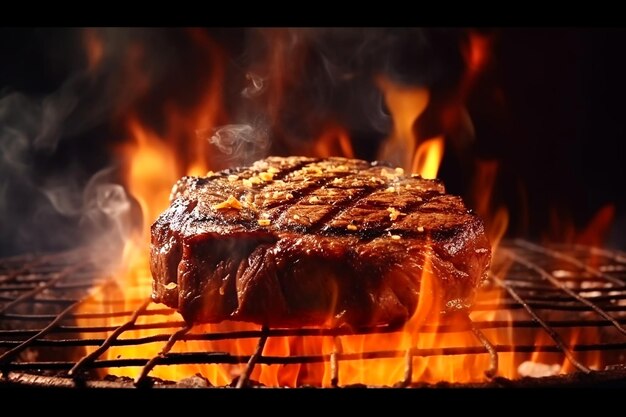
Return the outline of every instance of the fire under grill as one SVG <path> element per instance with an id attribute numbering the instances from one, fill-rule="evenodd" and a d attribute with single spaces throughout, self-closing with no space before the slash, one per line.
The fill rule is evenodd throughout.
<path id="1" fill-rule="evenodd" d="M 524 240 L 505 241 L 496 252 L 489 280 L 480 295 L 469 319 L 423 326 L 416 338 L 432 334 L 440 335 L 440 343 L 433 347 L 423 348 L 344 351 L 341 340 L 354 334 L 394 333 L 400 330 L 390 326 L 356 329 L 271 329 L 258 326 L 243 331 L 216 327 L 209 332 L 203 327 L 188 327 L 173 310 L 151 302 L 145 293 L 138 293 L 134 300 L 123 299 L 120 291 L 116 291 L 116 277 L 102 276 L 81 250 L 51 255 L 28 255 L 0 260 L 0 358 L 1 384 L 21 385 L 112 387 L 151 386 L 156 387 L 212 386 L 205 377 L 190 375 L 176 382 L 154 377 L 155 368 L 192 365 L 223 364 L 240 365 L 238 375 L 234 375 L 230 386 L 243 387 L 257 385 L 253 377 L 254 367 L 323 364 L 329 367 L 330 386 L 355 385 L 342 382 L 341 368 L 356 360 L 377 361 L 395 358 L 403 365 L 403 377 L 394 385 L 400 387 L 428 385 L 415 376 L 414 358 L 480 357 L 485 360 L 466 363 L 480 364 L 482 380 L 459 384 L 465 386 L 523 386 L 598 383 L 626 384 L 626 254 L 616 251 L 573 245 L 540 246 Z M 265 347 L 273 339 L 287 337 L 328 339 L 332 348 L 328 353 L 277 355 L 265 352 Z M 176 346 L 196 342 L 243 340 L 253 341 L 254 349 L 248 354 L 218 350 L 198 350 L 180 351 Z M 559 364 L 554 376 L 535 378 L 525 377 L 522 368 L 530 366 L 550 367 Z M 136 348 L 117 355 L 116 348 Z M 515 364 L 510 370 L 503 369 L 504 362 Z M 131 377 L 117 377 L 120 373 L 135 375 Z M 440 383 L 436 386 L 454 386 L 458 384 Z M 473 342 L 460 344 L 459 339 Z"/>

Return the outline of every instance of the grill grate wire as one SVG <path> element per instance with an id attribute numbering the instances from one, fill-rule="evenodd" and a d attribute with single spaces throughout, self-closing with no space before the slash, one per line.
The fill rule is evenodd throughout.
<path id="1" fill-rule="evenodd" d="M 150 372 L 157 366 L 173 366 L 183 364 L 243 364 L 243 370 L 232 384 L 237 387 L 248 387 L 253 369 L 259 364 L 274 365 L 330 363 L 332 386 L 341 386 L 339 372 L 342 362 L 359 359 L 405 358 L 404 378 L 395 385 L 403 388 L 413 384 L 413 358 L 441 355 L 489 355 L 489 366 L 483 371 L 488 379 L 498 375 L 499 355 L 503 353 L 554 353 L 563 355 L 576 371 L 586 374 L 597 372 L 577 357 L 580 352 L 618 352 L 626 350 L 626 254 L 616 251 L 577 245 L 561 245 L 541 246 L 525 240 L 504 241 L 496 254 L 498 263 L 507 265 L 503 273 L 490 273 L 487 287 L 504 289 L 505 298 L 500 302 L 480 298 L 473 311 L 498 310 L 515 313 L 512 320 L 476 319 L 473 314 L 460 325 L 425 325 L 419 332 L 468 332 L 477 342 L 477 346 L 451 346 L 427 349 L 421 348 L 344 353 L 341 348 L 341 338 L 346 335 L 397 332 L 398 328 L 388 326 L 358 329 L 282 329 L 260 328 L 256 330 L 221 331 L 196 333 L 181 320 L 170 320 L 178 314 L 147 299 L 138 301 L 136 310 L 123 310 L 121 300 L 107 298 L 95 301 L 94 294 L 112 284 L 114 277 L 98 277 L 98 272 L 78 250 L 60 254 L 19 256 L 0 260 L 0 370 L 5 378 L 23 375 L 58 375 L 78 383 L 94 370 L 108 368 L 141 367 L 133 383 L 138 386 L 150 382 Z M 333 350 L 329 354 L 280 356 L 264 355 L 263 351 L 268 339 L 287 336 L 323 336 L 333 338 Z M 251 355 L 239 355 L 227 352 L 172 352 L 177 342 L 253 339 L 258 343 Z M 527 329 L 544 333 L 553 344 L 519 343 L 504 344 L 492 342 L 486 332 L 506 328 L 515 332 Z M 570 346 L 561 336 L 559 330 L 592 327 L 612 330 L 620 337 L 586 343 L 582 341 Z M 106 359 L 107 350 L 119 346 L 139 346 L 158 342 L 163 346 L 155 356 Z M 25 354 L 30 349 L 69 349 L 94 348 L 76 360 L 67 358 L 40 360 Z M 122 325 L 77 325 L 86 319 L 123 319 Z M 123 337 L 133 330 L 154 330 L 157 334 L 141 337 Z M 170 317 L 167 321 L 139 322 L 147 316 Z M 92 312 L 79 312 L 79 306 L 96 303 Z M 108 337 L 89 337 L 106 332 Z"/>

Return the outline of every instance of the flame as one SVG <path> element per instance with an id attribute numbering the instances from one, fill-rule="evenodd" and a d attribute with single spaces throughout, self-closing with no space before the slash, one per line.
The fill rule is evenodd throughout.
<path id="1" fill-rule="evenodd" d="M 354 153 L 349 135 L 345 129 L 337 125 L 331 125 L 323 130 L 322 134 L 313 144 L 312 154 L 318 157 L 322 157 L 341 156 L 349 158 L 354 158 Z"/>
<path id="2" fill-rule="evenodd" d="M 151 276 L 148 257 L 150 223 L 168 206 L 171 186 L 180 178 L 180 162 L 175 147 L 144 126 L 136 117 L 130 117 L 127 128 L 132 139 L 118 149 L 127 168 L 127 188 L 140 205 L 143 215 L 143 233 L 127 240 L 124 248 L 122 268 L 114 274 L 118 281 L 118 287 L 98 295 L 95 299 L 96 303 L 117 302 L 111 312 L 134 311 L 140 307 L 151 290 Z M 140 358 L 149 358 L 157 355 L 162 347 L 158 343 L 138 346 L 113 347 L 107 351 L 107 359 L 131 357 Z M 181 322 L 178 316 L 144 316 L 139 324 L 146 324 L 154 321 L 165 322 Z M 137 338 L 157 335 L 159 330 L 131 330 L 126 333 L 126 337 Z M 181 376 L 179 370 L 165 368 L 158 373 L 161 378 L 176 380 L 188 375 Z M 121 376 L 136 377 L 138 368 L 120 368 L 111 372 Z M 109 319 L 103 324 L 109 326 L 120 326 L 126 317 Z M 87 304 L 80 312 L 93 312 Z M 188 170 L 194 170 L 195 165 L 190 163 Z M 91 325 L 95 324 L 90 320 L 86 320 Z"/>
<path id="3" fill-rule="evenodd" d="M 568 210 L 562 208 L 558 209 L 554 206 L 550 208 L 550 217 L 549 230 L 543 235 L 543 240 L 549 242 L 556 242 L 574 243 L 592 246 L 602 246 L 605 242 L 611 227 L 615 219 L 616 209 L 614 204 L 610 203 L 599 208 L 583 227 L 577 227 Z"/>
<path id="4" fill-rule="evenodd" d="M 474 31 L 470 31 L 468 43 L 464 51 L 467 68 L 466 74 L 460 89 L 460 95 L 464 97 L 470 92 L 477 78 L 482 74 L 489 63 L 491 58 L 491 51 L 493 47 L 494 38 L 492 36 Z"/>
<path id="5" fill-rule="evenodd" d="M 570 212 L 565 209 L 557 210 L 555 206 L 550 209 L 550 217 L 549 230 L 542 238 L 549 244 L 555 242 L 579 244 L 589 246 L 602 247 L 615 217 L 615 204 L 606 204 L 598 210 L 584 226 L 579 228 L 570 216 Z M 571 348 L 577 345 L 591 345 L 599 343 L 603 338 L 601 328 L 587 325 L 582 325 L 573 328 L 559 329 L 559 335 L 566 345 Z M 566 374 L 578 370 L 573 363 L 562 355 L 542 352 L 534 352 L 529 360 L 534 363 L 551 364 L 557 373 Z M 573 353 L 574 358 L 592 370 L 600 370 L 604 360 L 608 360 L 611 356 L 607 354 L 606 358 L 598 349 Z M 602 293 L 593 291 L 593 283 L 583 282 L 579 284 L 581 289 L 587 289 L 587 292 L 580 292 L 580 296 L 598 296 Z M 552 345 L 555 343 L 544 333 L 537 336 L 535 346 Z M 592 268 L 597 268 L 601 261 L 600 255 L 595 254 L 585 260 L 585 265 Z M 556 271 L 561 271 L 563 267 L 557 258 L 549 269 Z M 579 319 L 589 319 L 590 313 L 581 313 Z M 557 312 L 550 313 L 561 319 L 566 316 Z"/>
<path id="6" fill-rule="evenodd" d="M 503 206 L 493 207 L 494 197 L 494 192 L 497 176 L 499 169 L 499 162 L 495 160 L 481 160 L 476 162 L 476 171 L 472 187 L 472 195 L 476 212 L 486 223 L 486 232 L 491 242 L 493 251 L 495 252 L 508 227 L 509 219 L 509 211 Z"/>
<path id="7" fill-rule="evenodd" d="M 130 115 L 127 124 L 130 140 L 118 149 L 125 167 L 127 188 L 141 206 L 143 217 L 143 235 L 128 240 L 124 249 L 123 270 L 117 273 L 122 279 L 118 286 L 97 296 L 95 305 L 108 302 L 112 311 L 136 311 L 150 293 L 152 280 L 148 264 L 149 225 L 167 206 L 171 186 L 183 175 L 203 175 L 214 166 L 207 142 L 196 134 L 197 129 L 210 129 L 225 117 L 221 114 L 221 80 L 224 70 L 218 65 L 207 83 L 206 93 L 194 110 L 167 107 L 164 133 L 158 133 L 136 115 Z M 353 335 L 336 338 L 326 336 L 269 338 L 263 350 L 264 356 L 330 355 L 334 352 L 358 356 L 341 362 L 338 378 L 341 384 L 393 385 L 404 378 L 406 360 L 403 356 L 386 359 L 369 359 L 361 357 L 363 353 L 382 351 L 430 350 L 478 343 L 466 330 L 443 335 L 434 331 L 420 332 L 424 327 L 437 328 L 440 324 L 441 301 L 429 254 L 414 279 L 420 281 L 420 295 L 417 310 L 400 331 L 388 334 Z M 427 178 L 435 178 L 445 149 L 443 136 L 420 140 L 414 128 L 416 121 L 428 104 L 429 94 L 427 89 L 405 87 L 381 78 L 380 83 L 393 116 L 394 129 L 387 142 L 388 149 L 401 151 L 404 166 Z M 412 361 L 412 379 L 430 382 L 482 380 L 488 363 L 488 355 L 473 355 L 443 356 L 415 357 Z M 332 386 L 333 369 L 330 362 L 272 366 L 259 364 L 255 368 L 250 378 L 268 386 L 297 386 L 305 384 Z M 199 373 L 216 386 L 229 385 L 244 369 L 244 364 L 195 364 L 174 366 L 157 366 L 151 371 L 150 376 L 171 380 L 178 380 Z M 257 343 L 255 339 L 176 342 L 171 352 L 216 351 L 244 357 L 253 353 Z M 351 140 L 346 130 L 337 125 L 329 125 L 308 152 L 323 157 L 336 155 L 354 157 Z M 115 346 L 106 351 L 107 358 L 150 358 L 158 355 L 164 343 L 151 343 L 134 346 Z M 194 326 L 190 334 L 259 329 L 256 325 L 234 322 Z M 165 315 L 141 315 L 136 325 L 155 323 L 170 323 L 174 330 L 182 324 L 179 314 Z M 143 338 L 163 334 L 163 329 L 134 329 L 124 333 L 125 338 Z M 136 377 L 141 368 L 125 367 L 106 371 L 121 376 Z M 218 55 L 212 43 L 196 31 L 191 31 L 191 36 L 206 47 L 209 52 Z M 97 323 L 87 319 L 90 325 L 120 326 L 128 317 L 124 316 Z M 274 109 L 279 107 L 280 94 L 270 94 Z M 445 324 L 462 327 L 461 319 L 451 318 Z M 276 88 L 285 89 L 291 81 L 281 79 Z M 93 305 L 86 305 L 80 312 L 98 311 Z"/>
<path id="8" fill-rule="evenodd" d="M 198 135 L 198 131 L 208 131 L 224 123 L 222 87 L 225 72 L 219 48 L 201 31 L 189 30 L 190 39 L 205 49 L 214 64 L 200 98 L 192 109 L 168 104 L 164 111 L 164 128 L 157 130 L 136 114 L 129 115 L 127 123 L 129 140 L 117 149 L 125 167 L 127 189 L 137 201 L 143 212 L 143 234 L 133 236 L 125 243 L 123 268 L 114 274 L 121 281 L 95 296 L 95 302 L 82 305 L 80 313 L 101 312 L 104 305 L 110 313 L 133 312 L 143 304 L 151 291 L 152 278 L 150 273 L 148 255 L 150 223 L 168 206 L 170 188 L 183 175 L 204 176 L 209 169 L 218 169 L 208 141 Z M 428 252 L 413 279 L 419 280 L 419 302 L 413 315 L 399 331 L 390 333 L 342 336 L 270 337 L 262 350 L 264 356 L 288 357 L 296 355 L 312 356 L 342 354 L 355 356 L 340 362 L 338 378 L 341 385 L 360 384 L 392 386 L 405 378 L 407 360 L 404 356 L 370 359 L 363 357 L 374 352 L 413 350 L 419 354 L 410 361 L 412 381 L 435 383 L 440 381 L 459 382 L 483 381 L 491 362 L 488 354 L 440 354 L 447 349 L 466 347 L 484 348 L 469 329 L 467 318 L 461 315 L 441 316 L 442 298 L 433 270 L 432 252 Z M 377 81 L 393 119 L 393 128 L 380 150 L 379 159 L 391 159 L 407 170 L 427 178 L 436 178 L 444 154 L 445 134 L 421 138 L 416 127 L 431 98 L 427 88 L 400 85 L 380 76 Z M 495 251 L 507 228 L 509 217 L 505 207 L 494 205 L 494 192 L 499 166 L 497 161 L 478 161 L 472 190 L 476 212 L 485 220 L 487 233 Z M 250 378 L 268 386 L 298 386 L 307 384 L 328 387 L 333 385 L 333 370 L 331 361 L 278 365 L 257 364 Z M 243 370 L 246 364 L 194 364 L 171 366 L 156 366 L 149 376 L 175 381 L 200 373 L 216 386 L 229 385 Z M 295 81 L 282 72 L 288 40 L 284 31 L 267 31 L 267 36 L 275 40 L 273 53 L 269 59 L 278 69 L 267 97 L 274 122 L 278 120 L 284 92 Z M 329 124 L 305 152 L 319 157 L 338 156 L 355 157 L 349 133 L 339 125 Z M 255 338 L 208 341 L 188 340 L 175 343 L 171 352 L 224 352 L 245 357 L 253 353 L 258 342 Z M 141 315 L 134 329 L 124 332 L 124 338 L 144 338 L 171 333 L 182 326 L 182 319 L 177 313 Z M 513 320 L 509 311 L 498 309 L 505 294 L 499 289 L 486 289 L 478 293 L 477 303 L 487 303 L 495 308 L 472 311 L 471 318 L 481 322 Z M 128 358 L 152 358 L 160 353 L 165 343 L 161 341 L 133 346 L 116 346 L 107 350 L 105 359 Z M 468 79 L 474 78 L 487 63 L 490 40 L 477 35 L 471 38 L 468 56 Z M 259 330 L 255 324 L 228 322 L 198 325 L 190 331 L 190 335 L 241 330 Z M 500 353 L 498 375 L 513 379 L 518 376 L 518 365 L 525 357 L 512 353 Z M 89 69 L 96 68 L 102 59 L 103 45 L 93 32 L 88 32 L 87 39 Z M 495 345 L 514 345 L 513 328 L 483 330 L 486 337 Z M 100 319 L 81 319 L 79 324 L 115 328 L 128 320 L 128 314 Z M 607 207 L 591 224 L 589 230 L 602 229 L 612 217 L 614 211 Z M 125 367 L 105 370 L 119 376 L 137 377 L 141 367 Z M 510 265 L 497 265 L 491 271 L 501 279 Z M 128 53 L 133 62 L 141 59 L 141 48 L 136 48 Z M 149 329 L 140 326 L 157 322 L 172 327 Z M 538 362 L 552 360 L 536 352 L 530 359 Z M 536 339 L 534 333 L 527 338 L 539 344 L 550 341 Z M 572 332 L 572 344 L 580 337 L 591 337 Z M 107 337 L 111 330 L 98 335 L 91 333 L 87 337 Z M 132 73 L 133 78 L 147 84 L 140 74 Z M 561 363 L 559 368 L 567 371 L 568 363 Z M 438 331 L 445 326 L 449 331 Z"/>
<path id="9" fill-rule="evenodd" d="M 408 171 L 413 168 L 419 139 L 416 134 L 414 128 L 415 120 L 426 110 L 430 96 L 428 89 L 420 87 L 410 87 L 397 84 L 385 77 L 377 78 L 378 85 L 385 95 L 385 101 L 393 120 L 393 125 L 390 136 L 383 143 L 379 158 L 395 163 Z M 424 154 L 421 159 L 425 158 Z"/>
<path id="10" fill-rule="evenodd" d="M 443 157 L 444 147 L 444 140 L 442 135 L 434 138 L 423 141 L 418 147 L 412 164 L 412 172 L 419 174 L 424 178 L 429 179 L 435 179 L 437 176 L 440 164 Z"/>
<path id="11" fill-rule="evenodd" d="M 168 206 L 169 192 L 172 182 L 176 182 L 179 176 L 178 163 L 175 152 L 155 134 L 145 129 L 136 118 L 131 118 L 129 122 L 129 128 L 133 141 L 123 146 L 121 152 L 129 157 L 128 184 L 129 191 L 139 202 L 145 217 L 143 230 L 148 230 L 152 219 Z"/>
<path id="12" fill-rule="evenodd" d="M 205 175 L 211 163 L 208 140 L 197 134 L 198 130 L 210 130 L 223 122 L 222 87 L 224 70 L 219 49 L 205 33 L 199 30 L 190 29 L 187 33 L 190 39 L 206 51 L 212 62 L 211 74 L 201 96 L 192 110 L 169 104 L 165 106 L 164 133 L 160 134 L 153 130 L 135 114 L 129 115 L 127 125 L 129 140 L 117 148 L 125 172 L 127 189 L 141 207 L 143 223 L 142 234 L 131 236 L 124 245 L 122 267 L 114 273 L 118 283 L 116 287 L 107 286 L 103 292 L 94 293 L 94 302 L 81 306 L 80 313 L 101 312 L 102 306 L 108 306 L 110 313 L 132 312 L 141 306 L 151 291 L 151 278 L 148 255 L 151 222 L 169 205 L 169 194 L 172 186 L 182 175 Z M 105 359 L 130 357 L 139 358 L 149 358 L 158 354 L 162 347 L 159 343 L 136 346 L 113 347 L 107 351 Z M 143 55 L 141 45 L 134 44 L 128 50 L 128 78 L 136 85 L 148 87 L 149 81 L 138 69 Z M 90 67 L 98 65 L 102 55 L 101 44 L 94 32 L 88 31 L 86 39 Z M 153 322 L 178 323 L 182 320 L 179 316 L 148 315 L 140 317 L 137 326 Z M 163 367 L 155 373 L 162 378 L 176 380 L 189 375 L 188 370 Z M 121 326 L 128 317 L 120 316 L 103 320 L 89 319 L 79 320 L 86 325 Z M 129 338 L 154 336 L 163 330 L 130 330 L 124 334 Z M 110 371 L 121 376 L 136 376 L 139 368 L 118 368 Z M 111 333 L 102 333 L 100 337 L 106 337 Z M 219 379 L 219 371 L 214 378 Z"/>
<path id="13" fill-rule="evenodd" d="M 588 326 L 579 326 L 565 329 L 559 329 L 558 333 L 561 338 L 570 349 L 577 345 L 592 345 L 601 340 L 599 328 Z M 575 365 L 561 353 L 550 353 L 537 350 L 530 355 L 529 362 L 535 364 L 541 364 L 549 366 L 553 374 L 566 374 L 578 371 Z M 584 352 L 573 352 L 574 359 L 593 370 L 597 370 L 601 369 L 602 359 L 602 353 L 598 349 Z M 554 342 L 546 332 L 539 332 L 536 336 L 533 346 L 553 346 Z M 553 313 L 551 315 L 559 315 L 559 313 Z"/>

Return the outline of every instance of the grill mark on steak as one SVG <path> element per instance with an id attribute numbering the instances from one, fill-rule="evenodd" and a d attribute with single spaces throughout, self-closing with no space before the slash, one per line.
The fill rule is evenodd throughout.
<path id="1" fill-rule="evenodd" d="M 390 226 L 382 228 L 371 228 L 357 229 L 356 233 L 365 241 L 374 239 L 384 235 L 395 234 L 408 237 L 420 237 L 425 234 L 422 232 L 415 232 L 391 227 L 395 222 L 390 220 L 386 224 Z M 367 198 L 373 194 L 385 188 L 389 184 L 381 184 L 373 188 L 366 190 L 357 198 L 353 200 L 347 199 L 341 202 L 342 207 L 338 213 L 325 219 L 328 223 L 336 217 L 353 208 L 361 208 L 365 209 L 372 208 L 367 202 Z M 421 209 L 426 204 L 435 197 L 440 196 L 438 192 L 431 191 L 424 193 L 422 198 L 404 205 L 391 205 L 388 207 L 394 207 L 404 215 L 412 214 Z M 341 236 L 349 234 L 346 228 L 333 227 L 327 223 L 320 228 L 313 229 L 308 231 L 310 233 L 322 232 L 324 236 Z"/>
<path id="2" fill-rule="evenodd" d="M 312 183 L 308 186 L 302 189 L 297 191 L 293 191 L 292 193 L 297 193 L 292 200 L 294 204 L 302 202 L 305 198 L 310 196 L 317 191 L 321 190 L 325 186 L 333 180 L 333 178 L 327 178 Z M 289 209 L 289 205 L 284 204 L 284 202 L 277 202 L 266 207 L 269 209 L 279 208 L 276 215 L 271 217 L 273 221 L 279 218 Z"/>
<path id="3" fill-rule="evenodd" d="M 320 232 L 324 229 L 328 227 L 328 223 L 337 217 L 343 214 L 350 209 L 357 206 L 359 202 L 387 186 L 386 184 L 378 184 L 380 185 L 369 188 L 365 188 L 362 190 L 353 198 L 348 197 L 333 205 L 333 208 L 321 218 L 318 222 L 307 229 L 307 233 L 315 234 Z M 349 234 L 349 229 L 344 229 L 342 230 L 336 229 L 334 235 L 338 236 Z M 323 234 L 328 235 L 328 232 Z M 358 233 L 359 229 L 356 230 Z"/>
<path id="4" fill-rule="evenodd" d="M 291 201 L 292 205 L 300 203 L 307 197 L 322 189 L 338 178 L 346 178 L 350 173 L 336 173 L 334 177 L 326 177 L 320 180 L 315 181 L 302 189 L 296 191 L 292 191 L 294 197 Z M 307 233 L 314 233 L 324 226 L 324 219 L 331 217 L 338 210 L 343 209 L 339 206 L 338 209 L 332 210 L 317 221 L 305 228 L 297 227 L 292 227 L 286 226 L 284 230 L 289 230 Z M 273 221 L 280 219 L 290 207 L 281 200 L 267 206 L 268 209 L 273 209 L 279 207 L 276 213 L 269 218 Z M 283 180 L 290 174 L 296 175 L 300 171 L 306 172 L 307 168 L 310 168 L 322 161 L 321 159 L 316 159 L 298 167 L 298 169 L 291 170 L 279 178 Z"/>
<path id="5" fill-rule="evenodd" d="M 315 158 L 311 161 L 304 161 L 290 168 L 285 169 L 280 171 L 276 176 L 278 181 L 279 180 L 284 180 L 285 177 L 290 174 L 296 171 L 302 170 L 304 167 L 309 166 L 312 164 L 320 162 L 320 158 Z"/>

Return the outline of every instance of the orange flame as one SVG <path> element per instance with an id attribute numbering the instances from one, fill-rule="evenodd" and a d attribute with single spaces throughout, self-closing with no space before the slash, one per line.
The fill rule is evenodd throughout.
<path id="1" fill-rule="evenodd" d="M 439 136 L 434 138 L 423 141 L 418 147 L 412 164 L 412 172 L 419 174 L 424 178 L 429 179 L 436 179 L 438 173 L 440 164 L 443 157 L 444 149 L 444 140 L 442 136 Z"/>
<path id="2" fill-rule="evenodd" d="M 313 144 L 311 155 L 324 158 L 334 156 L 341 156 L 349 158 L 354 158 L 354 154 L 349 136 L 345 129 L 336 125 L 331 125 L 331 126 L 323 130 L 323 133 Z"/>
<path id="3" fill-rule="evenodd" d="M 443 155 L 443 138 L 439 137 L 421 143 L 416 133 L 415 124 L 418 118 L 425 110 L 429 102 L 430 94 L 426 88 L 402 86 L 384 77 L 378 77 L 378 85 L 385 95 L 385 100 L 393 119 L 393 126 L 390 136 L 384 141 L 379 155 L 379 159 L 392 161 L 408 171 L 420 174 L 426 178 L 435 178 Z"/>
<path id="4" fill-rule="evenodd" d="M 393 128 L 390 136 L 384 141 L 379 155 L 379 159 L 395 162 L 403 168 L 428 179 L 436 179 L 444 151 L 444 140 L 443 136 L 421 140 L 416 133 L 415 125 L 420 115 L 425 111 L 430 99 L 430 93 L 426 88 L 401 86 L 383 77 L 378 77 L 378 85 L 385 95 L 385 100 L 393 119 Z"/>
<path id="5" fill-rule="evenodd" d="M 468 94 L 477 77 L 483 72 L 489 61 L 493 43 L 493 38 L 488 35 L 479 33 L 475 31 L 471 31 L 469 35 L 469 42 L 467 47 L 465 50 L 465 58 L 467 65 L 467 73 L 464 79 L 464 83 L 461 88 L 461 94 L 464 95 Z"/>
<path id="6" fill-rule="evenodd" d="M 486 231 L 492 245 L 492 249 L 495 251 L 500 241 L 506 232 L 509 221 L 509 213 L 506 207 L 501 206 L 493 208 L 494 192 L 499 166 L 499 162 L 494 160 L 486 160 L 484 161 L 478 161 L 476 165 L 476 172 L 472 188 L 472 195 L 476 212 L 486 223 Z"/>
<path id="7" fill-rule="evenodd" d="M 152 280 L 148 265 L 149 225 L 167 206 L 171 187 L 183 175 L 205 175 L 208 169 L 217 169 L 208 141 L 198 136 L 196 131 L 211 129 L 223 123 L 221 86 L 225 75 L 219 50 L 202 31 L 190 30 L 189 37 L 206 49 L 215 64 L 197 106 L 189 111 L 170 105 L 165 114 L 165 129 L 161 132 L 151 129 L 136 115 L 128 118 L 129 141 L 118 149 L 126 168 L 127 188 L 143 209 L 144 233 L 128 241 L 125 246 L 123 269 L 116 275 L 123 278 L 118 286 L 96 296 L 96 303 L 81 306 L 81 313 L 99 312 L 104 304 L 113 312 L 131 312 L 140 307 L 150 293 Z M 418 354 L 410 362 L 412 380 L 435 383 L 441 381 L 459 382 L 482 381 L 490 359 L 486 353 L 469 355 L 419 354 L 469 346 L 483 348 L 473 333 L 467 330 L 467 318 L 462 316 L 442 317 L 440 296 L 430 252 L 419 269 L 420 295 L 416 311 L 400 331 L 384 334 L 353 335 L 336 338 L 325 336 L 269 338 L 263 350 L 263 356 L 323 355 L 344 354 L 357 356 L 341 362 L 338 378 L 342 385 L 354 384 L 391 385 L 404 379 L 407 362 L 405 357 L 365 359 L 362 353 L 414 350 Z M 416 125 L 429 103 L 431 93 L 425 88 L 401 86 L 381 76 L 377 81 L 393 118 L 393 129 L 381 148 L 380 159 L 392 159 L 405 169 L 428 178 L 436 178 L 444 152 L 444 135 L 420 139 Z M 495 249 L 508 226 L 508 212 L 504 207 L 494 206 L 493 198 L 498 169 L 497 161 L 480 161 L 477 166 L 473 194 L 476 211 L 486 222 L 487 232 Z M 250 379 L 269 386 L 333 385 L 332 362 L 279 365 L 257 364 Z M 218 386 L 228 385 L 245 367 L 238 364 L 195 364 L 154 367 L 150 376 L 176 381 L 199 373 Z M 251 339 L 176 342 L 171 352 L 227 352 L 233 355 L 249 356 L 254 352 L 258 340 Z M 330 125 L 305 153 L 323 157 L 339 155 L 349 157 L 355 156 L 350 137 L 342 126 Z M 147 329 L 140 326 L 151 323 L 172 324 L 168 330 L 179 328 L 182 320 L 178 314 L 149 314 L 140 316 L 137 327 L 124 333 L 125 338 L 144 338 L 164 334 L 163 328 Z M 133 346 L 115 346 L 106 351 L 107 358 L 153 358 L 163 349 L 164 341 Z M 469 73 L 474 76 L 485 65 L 489 41 L 476 36 L 470 44 Z M 259 330 L 257 325 L 235 322 L 194 326 L 190 333 L 195 334 L 240 330 Z M 280 72 L 273 75 L 277 81 L 269 92 L 270 109 L 279 109 L 284 91 L 295 81 Z M 514 354 L 500 354 L 498 375 L 515 379 L 520 358 Z M 493 309 L 472 311 L 471 318 L 481 322 L 512 321 L 508 311 Z M 89 68 L 97 67 L 103 56 L 102 43 L 92 34 L 87 37 Z M 495 330 L 484 329 L 485 336 L 494 344 L 513 345 L 512 328 Z M 284 68 L 282 49 L 287 47 L 283 33 L 279 30 L 268 34 L 278 39 L 271 60 L 280 69 Z M 478 300 L 499 305 L 504 294 L 499 290 L 487 289 L 478 294 Z M 102 321 L 83 319 L 85 325 L 120 326 L 129 316 L 114 316 Z M 612 217 L 612 211 L 606 208 L 592 224 L 592 229 L 602 228 Z M 141 368 L 126 367 L 106 370 L 116 375 L 136 377 Z M 509 265 L 493 267 L 492 274 L 502 277 Z M 129 52 L 132 60 L 142 59 L 139 48 Z M 453 330 L 444 333 L 437 330 L 444 325 Z M 537 353 L 531 358 L 540 362 L 545 358 Z M 140 74 L 133 75 L 144 83 Z M 572 340 L 582 336 L 574 333 Z"/>
<path id="8" fill-rule="evenodd" d="M 113 307 L 119 311 L 135 311 L 150 292 L 151 280 L 147 259 L 150 223 L 167 207 L 170 188 L 182 175 L 203 175 L 213 166 L 206 139 L 200 139 L 195 133 L 198 128 L 208 129 L 215 126 L 220 118 L 221 95 L 220 88 L 223 71 L 218 64 L 206 88 L 206 93 L 195 111 L 183 112 L 176 108 L 168 108 L 165 134 L 161 135 L 150 129 L 136 116 L 129 117 L 128 128 L 131 140 L 119 149 L 127 168 L 127 187 L 140 204 L 144 215 L 144 236 L 127 242 L 124 253 L 123 283 L 113 292 L 105 292 L 99 301 L 109 300 L 123 293 L 123 304 Z M 441 305 L 429 255 L 427 256 L 420 277 L 420 299 L 415 313 L 401 331 L 389 334 L 352 335 L 337 339 L 330 337 L 278 337 L 269 339 L 262 353 L 267 356 L 329 355 L 334 352 L 359 355 L 365 352 L 416 349 L 438 349 L 445 345 L 463 346 L 476 341 L 465 332 L 443 336 L 435 332 L 417 334 L 427 322 L 430 327 L 439 326 Z M 393 116 L 394 129 L 387 143 L 387 149 L 401 152 L 403 165 L 427 178 L 435 178 L 444 150 L 443 136 L 420 141 L 414 128 L 415 122 L 428 104 L 429 94 L 427 89 L 403 87 L 381 78 L 380 83 Z M 372 360 L 358 357 L 341 363 L 338 376 L 342 384 L 357 384 L 391 385 L 403 379 L 407 360 L 402 357 Z M 332 371 L 330 362 L 273 366 L 257 365 L 250 378 L 270 386 L 295 386 L 305 384 L 332 386 Z M 413 379 L 434 382 L 441 380 L 466 381 L 483 378 L 482 371 L 487 363 L 487 358 L 477 354 L 479 362 L 468 367 L 468 358 L 441 356 L 412 359 Z M 243 365 L 215 364 L 197 364 L 171 367 L 157 366 L 150 375 L 174 381 L 200 372 L 215 385 L 227 385 L 243 370 Z M 257 342 L 253 339 L 177 342 L 171 352 L 221 351 L 244 356 L 252 354 Z M 353 157 L 354 153 L 348 133 L 341 126 L 331 125 L 313 145 L 309 153 L 324 157 L 338 155 Z M 106 352 L 108 358 L 125 357 L 149 358 L 157 355 L 162 348 L 160 342 L 146 345 L 113 347 Z M 254 324 L 225 322 L 195 326 L 191 333 L 257 329 Z M 171 316 L 155 315 L 141 316 L 138 325 L 154 322 L 178 324 L 182 319 L 176 314 Z M 136 329 L 125 333 L 125 337 L 142 338 L 162 333 L 162 329 Z M 213 45 L 198 32 L 192 31 L 191 36 L 216 55 Z M 135 368 L 121 368 L 109 371 L 118 375 L 136 377 L 139 370 Z M 123 323 L 123 318 L 107 320 L 106 325 L 117 326 Z M 273 107 L 277 109 L 281 94 L 273 94 Z M 276 88 L 286 88 L 291 80 L 281 80 Z"/>
<path id="9" fill-rule="evenodd" d="M 609 203 L 597 210 L 585 226 L 581 227 L 576 226 L 570 212 L 564 209 L 558 209 L 555 207 L 551 207 L 550 212 L 550 217 L 549 230 L 544 234 L 543 239 L 548 242 L 557 242 L 574 243 L 592 246 L 601 246 L 604 244 L 611 227 L 614 221 L 616 209 L 614 204 Z"/>

